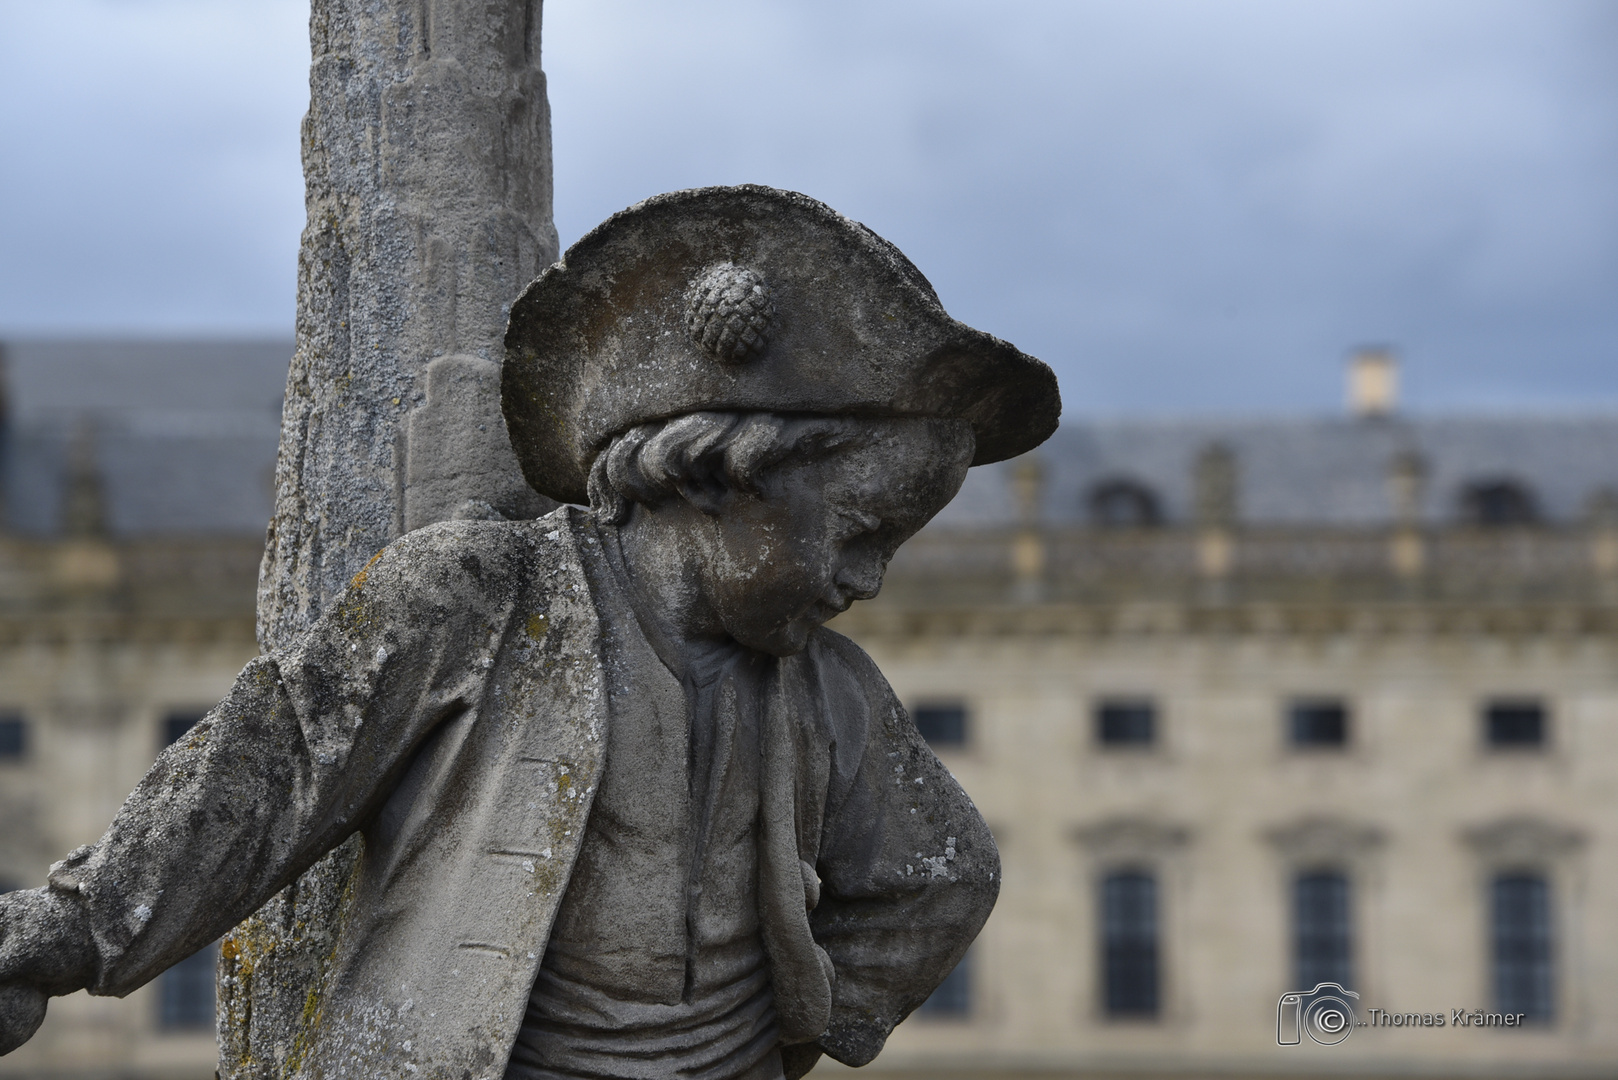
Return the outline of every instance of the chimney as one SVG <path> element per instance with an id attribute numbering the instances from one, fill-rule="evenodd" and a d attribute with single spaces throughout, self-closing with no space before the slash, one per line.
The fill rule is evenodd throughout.
<path id="1" fill-rule="evenodd" d="M 1392 415 L 1397 405 L 1398 375 L 1396 360 L 1391 350 L 1386 348 L 1370 348 L 1357 351 L 1349 361 L 1347 392 L 1349 410 L 1355 418 L 1378 418 Z"/>

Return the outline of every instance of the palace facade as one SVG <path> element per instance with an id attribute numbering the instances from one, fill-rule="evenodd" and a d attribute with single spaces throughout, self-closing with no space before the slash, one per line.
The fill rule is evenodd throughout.
<path id="1" fill-rule="evenodd" d="M 974 471 L 958 500 L 897 556 L 882 594 L 836 621 L 871 653 L 997 833 L 1005 866 L 1000 905 L 965 963 L 864 1074 L 881 1077 L 1594 1077 L 1618 1073 L 1618 1029 L 1605 1016 L 1618 976 L 1618 548 L 1618 418 L 1409 418 L 1396 411 L 1372 359 L 1360 365 L 1358 406 L 1342 417 L 1241 421 L 1073 421 L 1029 458 Z M 253 602 L 289 342 L 255 344 L 18 344 L 8 348 L 0 609 L 0 887 L 39 885 L 49 862 L 96 836 L 156 753 L 216 701 L 254 650 Z M 0 1077 L 203 1079 L 213 1073 L 211 958 L 204 954 L 125 1000 L 57 999 L 38 1038 L 0 1063 Z"/>
<path id="2" fill-rule="evenodd" d="M 1307 420 L 1070 423 L 1030 458 L 977 471 L 954 504 L 896 557 L 882 595 L 836 622 L 871 653 L 997 833 L 1004 864 L 1004 890 L 989 925 L 947 987 L 899 1030 L 868 1074 L 943 1077 L 1611 1076 L 1618 1071 L 1618 1028 L 1608 1015 L 1618 972 L 1618 418 L 1410 418 L 1363 404 L 1355 415 Z"/>

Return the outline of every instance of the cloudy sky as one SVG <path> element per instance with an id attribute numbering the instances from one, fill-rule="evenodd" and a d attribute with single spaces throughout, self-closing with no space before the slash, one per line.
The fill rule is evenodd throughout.
<path id="1" fill-rule="evenodd" d="M 659 190 L 749 180 L 806 190 L 897 242 L 933 280 L 950 311 L 1047 359 L 1059 370 L 1071 413 L 1329 412 L 1339 406 L 1343 356 L 1358 343 L 1391 343 L 1404 356 L 1408 402 L 1420 411 L 1618 409 L 1618 5 L 1602 0 L 1352 0 L 1348 2 L 821 0 L 549 0 L 544 35 L 556 145 L 557 224 L 566 244 L 610 212 Z M 290 333 L 301 199 L 296 126 L 306 102 L 307 0 L 0 0 L 0 336 L 81 333 Z"/>

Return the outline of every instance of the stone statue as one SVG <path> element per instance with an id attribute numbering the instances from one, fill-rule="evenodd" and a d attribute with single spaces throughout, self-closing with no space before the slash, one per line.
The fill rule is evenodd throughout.
<path id="1" fill-rule="evenodd" d="M 709 188 L 657 197 L 608 219 L 528 287 L 511 311 L 501 389 L 504 414 L 525 476 L 537 492 L 569 505 L 535 521 L 462 520 L 421 527 L 381 550 L 308 634 L 247 666 L 224 701 L 157 761 L 100 840 L 51 867 L 48 887 L 0 896 L 0 1051 L 15 1048 L 36 1030 L 52 993 L 125 994 L 221 935 L 352 833 L 363 837 L 324 984 L 310 996 L 284 1074 L 312 1078 L 797 1078 L 823 1054 L 862 1065 L 953 968 L 987 917 L 1000 884 L 997 849 L 977 810 L 925 745 L 871 660 L 821 623 L 877 590 L 893 552 L 955 495 L 969 467 L 1028 451 L 1054 430 L 1060 405 L 1052 371 L 1004 342 L 950 320 L 923 276 L 890 244 L 810 198 L 764 187 Z"/>

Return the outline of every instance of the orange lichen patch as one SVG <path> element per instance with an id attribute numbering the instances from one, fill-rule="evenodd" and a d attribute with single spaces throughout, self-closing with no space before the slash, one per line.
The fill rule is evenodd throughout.
<path id="1" fill-rule="evenodd" d="M 356 589 L 360 588 L 364 585 L 368 578 L 369 569 L 382 557 L 384 551 L 378 551 L 356 575 L 350 581 L 350 587 Z"/>

